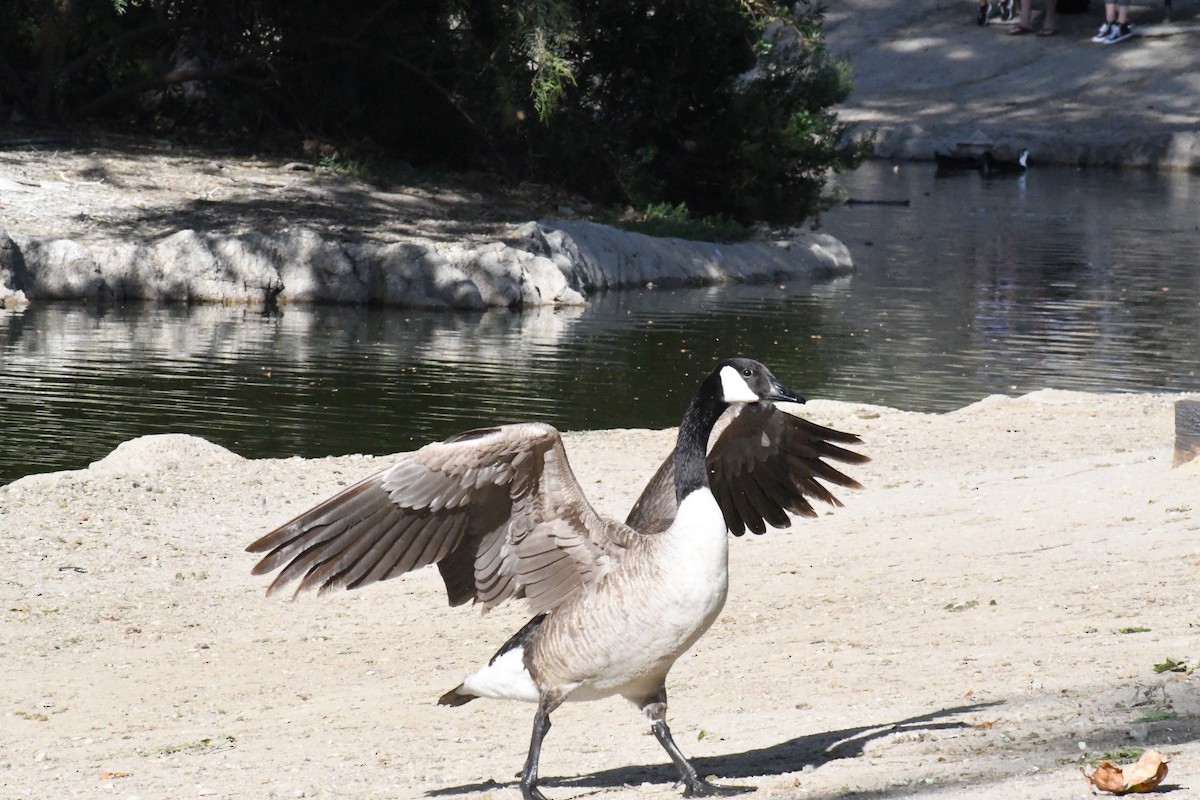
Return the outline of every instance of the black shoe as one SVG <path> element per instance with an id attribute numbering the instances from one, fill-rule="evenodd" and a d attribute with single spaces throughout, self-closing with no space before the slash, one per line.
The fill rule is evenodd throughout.
<path id="1" fill-rule="evenodd" d="M 978 7 L 977 22 L 978 26 L 984 26 L 987 24 L 989 16 L 989 4 L 986 3 Z"/>
<path id="2" fill-rule="evenodd" d="M 1128 24 L 1121 24 L 1118 26 L 1114 26 L 1110 33 L 1109 37 L 1105 40 L 1104 44 L 1115 44 L 1131 38 L 1137 35 L 1136 31 Z"/>
<path id="3" fill-rule="evenodd" d="M 999 19 L 1004 22 L 1008 22 L 1012 20 L 1014 13 L 1013 4 L 1012 0 L 1001 0 L 998 7 L 999 11 Z"/>

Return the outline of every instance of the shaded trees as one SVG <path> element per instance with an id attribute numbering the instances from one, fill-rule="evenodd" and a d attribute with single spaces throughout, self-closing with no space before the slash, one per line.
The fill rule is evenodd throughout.
<path id="1" fill-rule="evenodd" d="M 288 130 L 369 148 L 416 163 L 485 168 L 562 185 L 611 203 L 686 203 L 698 214 L 729 214 L 740 219 L 797 220 L 814 210 L 826 169 L 854 167 L 863 153 L 829 109 L 850 91 L 844 68 L 829 58 L 821 41 L 819 8 L 743 0 L 693 0 L 660 4 L 627 0 L 518 0 L 504 4 L 477 0 L 382 0 L 358 4 L 323 0 L 13 0 L 0 5 L 0 114 L 8 106 L 37 121 L 115 121 L 163 129 L 177 126 L 251 138 Z"/>

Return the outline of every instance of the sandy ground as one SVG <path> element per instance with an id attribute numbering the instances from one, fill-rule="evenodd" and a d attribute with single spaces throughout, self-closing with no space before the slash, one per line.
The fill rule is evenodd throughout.
<path id="1" fill-rule="evenodd" d="M 448 176 L 436 182 L 415 180 L 384 188 L 328 168 L 294 169 L 295 162 L 280 156 L 239 154 L 179 146 L 166 141 L 98 133 L 92 136 L 77 135 L 61 142 L 52 135 L 33 137 L 35 144 L 6 147 L 3 142 L 17 140 L 26 132 L 0 129 L 0 229 L 31 236 L 63 238 L 91 244 L 100 241 L 152 241 L 186 229 L 232 235 L 249 231 L 272 233 L 300 226 L 331 236 L 389 243 L 417 238 L 458 243 L 479 239 L 494 240 L 512 223 L 545 217 L 558 203 L 579 200 L 539 187 L 505 184 L 485 176 Z"/>
<path id="2" fill-rule="evenodd" d="M 1018 399 L 990 398 L 948 415 L 926 415 L 845 403 L 810 402 L 811 419 L 862 434 L 872 462 L 854 471 L 866 488 L 842 494 L 846 507 L 781 532 L 731 542 L 732 586 L 725 614 L 671 674 L 671 720 L 679 743 L 705 773 L 777 798 L 890 797 L 1087 798 L 1091 792 L 1078 771 L 1085 758 L 1151 744 L 1173 759 L 1166 787 L 1172 797 L 1200 797 L 1200 675 L 1153 670 L 1168 658 L 1192 663 L 1200 656 L 1200 461 L 1172 468 L 1173 397 L 1043 392 Z M 496 648 L 526 617 L 518 603 L 483 617 L 468 609 L 445 609 L 435 570 L 326 598 L 268 599 L 243 546 L 303 508 L 390 462 L 388 458 L 247 461 L 196 438 L 173 436 L 135 440 L 86 470 L 28 477 L 0 489 L 0 653 L 0 798 L 514 798 L 532 717 L 531 706 L 481 701 L 454 710 L 434 705 L 435 699 Z M 557 711 L 541 765 L 549 798 L 675 797 L 671 768 L 638 713 L 616 699 Z M 575 471 L 601 511 L 620 517 L 670 444 L 671 432 L 613 431 L 568 436 Z"/>

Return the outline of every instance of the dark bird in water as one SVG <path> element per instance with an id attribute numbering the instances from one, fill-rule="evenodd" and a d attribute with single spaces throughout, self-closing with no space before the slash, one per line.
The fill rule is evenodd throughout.
<path id="1" fill-rule="evenodd" d="M 985 176 L 993 176 L 1024 173 L 1027 169 L 1029 153 L 1027 149 L 1022 149 L 1016 159 L 999 157 L 990 149 L 979 153 L 954 153 L 934 152 L 938 175 L 943 175 L 967 171 L 979 171 Z"/>
<path id="2" fill-rule="evenodd" d="M 564 702 L 624 696 L 642 710 L 690 796 L 734 794 L 750 789 L 717 785 L 702 779 L 677 746 L 667 725 L 666 676 L 677 659 L 711 626 L 725 603 L 728 587 L 728 535 L 790 526 L 789 514 L 816 516 L 809 499 L 841 505 L 823 483 L 856 488 L 860 485 L 825 460 L 859 464 L 869 459 L 839 445 L 860 443 L 857 436 L 813 424 L 774 405 L 804 402 L 758 361 L 738 357 L 722 362 L 703 380 L 680 423 L 675 449 L 647 485 L 624 524 L 597 514 L 570 469 L 559 432 L 545 423 L 516 424 L 466 432 L 407 454 L 391 467 L 348 488 L 254 542 L 247 550 L 265 554 L 252 571 L 257 575 L 279 570 L 269 592 L 299 581 L 296 591 L 354 589 L 436 563 L 452 606 L 474 602 L 485 611 L 511 598 L 525 598 L 534 616 L 483 665 L 438 701 L 454 707 L 481 697 L 536 703 L 533 731 L 520 785 L 524 800 L 545 800 L 537 785 L 540 751 L 554 711 Z M 714 425 L 721 431 L 708 448 Z"/>

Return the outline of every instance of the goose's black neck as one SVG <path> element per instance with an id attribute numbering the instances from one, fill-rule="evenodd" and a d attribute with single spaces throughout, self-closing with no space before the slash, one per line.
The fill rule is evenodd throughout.
<path id="1" fill-rule="evenodd" d="M 722 399 L 720 382 L 715 373 L 703 383 L 687 409 L 679 427 L 675 456 L 675 479 L 676 499 L 680 502 L 694 491 L 708 485 L 708 474 L 706 461 L 707 443 L 714 424 L 728 406 Z"/>

